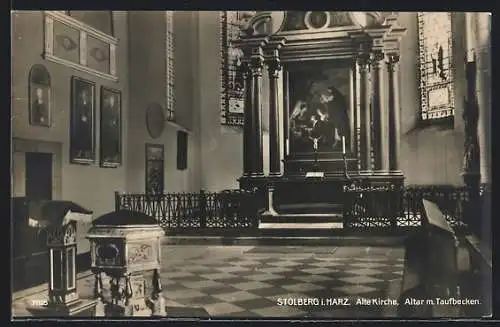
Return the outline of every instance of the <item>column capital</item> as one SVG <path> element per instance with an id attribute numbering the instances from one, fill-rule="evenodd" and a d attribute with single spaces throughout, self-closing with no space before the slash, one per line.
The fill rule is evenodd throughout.
<path id="1" fill-rule="evenodd" d="M 282 65 L 279 59 L 275 58 L 277 59 L 267 61 L 269 73 L 269 76 L 273 78 L 278 78 L 279 76 L 279 72 L 281 71 Z"/>
<path id="2" fill-rule="evenodd" d="M 373 52 L 370 59 L 372 65 L 373 65 L 376 67 L 380 67 L 380 65 L 381 61 L 385 58 L 385 54 L 381 51 L 375 51 L 377 52 Z"/>
<path id="3" fill-rule="evenodd" d="M 387 56 L 387 62 L 386 60 L 387 68 L 388 72 L 394 72 L 397 65 L 400 59 L 400 57 L 398 53 L 388 53 Z"/>
<path id="4" fill-rule="evenodd" d="M 264 63 L 264 58 L 263 56 L 259 56 L 255 55 L 257 56 L 252 56 L 249 63 L 252 76 L 262 76 L 262 71 Z"/>
<path id="5" fill-rule="evenodd" d="M 359 53 L 356 57 L 356 61 L 358 64 L 360 68 L 360 71 L 364 72 L 367 71 L 370 65 L 371 61 L 371 53 L 363 52 L 361 53 Z"/>
<path id="6" fill-rule="evenodd" d="M 269 70 L 269 77 L 277 78 L 282 66 L 279 56 L 279 51 L 281 47 L 285 44 L 285 38 L 272 38 L 263 48 L 265 57 L 265 61 L 268 66 Z"/>

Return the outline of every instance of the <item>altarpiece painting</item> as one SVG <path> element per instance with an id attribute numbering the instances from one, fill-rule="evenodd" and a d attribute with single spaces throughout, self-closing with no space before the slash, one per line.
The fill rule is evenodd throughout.
<path id="1" fill-rule="evenodd" d="M 345 66 L 322 63 L 302 66 L 298 69 L 290 71 L 290 106 L 289 118 L 290 154 L 310 153 L 314 151 L 323 152 L 342 152 L 350 138 L 349 104 L 350 92 L 350 76 L 349 67 Z"/>

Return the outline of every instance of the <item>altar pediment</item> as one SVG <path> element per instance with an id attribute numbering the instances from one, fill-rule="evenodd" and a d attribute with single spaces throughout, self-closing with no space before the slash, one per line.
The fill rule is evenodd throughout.
<path id="1" fill-rule="evenodd" d="M 255 13 L 248 21 L 244 29 L 247 36 L 291 35 L 296 34 L 307 34 L 321 32 L 329 32 L 347 29 L 361 29 L 378 27 L 392 23 L 391 17 L 396 15 L 392 12 L 359 12 L 337 11 L 263 11 Z"/>
<path id="2" fill-rule="evenodd" d="M 267 43 L 276 40 L 283 44 L 280 51 L 280 58 L 283 63 L 288 62 L 306 60 L 342 59 L 353 58 L 361 51 L 381 51 L 390 54 L 399 48 L 399 40 L 405 30 L 397 24 L 397 13 L 391 12 L 358 12 L 336 11 L 266 11 L 255 13 L 247 20 L 242 29 L 241 40 L 233 42 L 238 47 L 245 44 L 247 48 L 257 41 Z"/>

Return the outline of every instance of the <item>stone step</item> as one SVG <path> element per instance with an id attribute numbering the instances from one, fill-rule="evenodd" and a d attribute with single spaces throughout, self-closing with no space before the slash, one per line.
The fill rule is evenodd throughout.
<path id="1" fill-rule="evenodd" d="M 260 230 L 269 229 L 298 229 L 296 230 L 305 229 L 343 229 L 343 222 L 326 222 L 306 223 L 290 222 L 268 223 L 262 222 L 258 224 Z"/>
<path id="2" fill-rule="evenodd" d="M 272 223 L 276 224 L 295 223 L 301 223 L 305 225 L 317 225 L 323 223 L 340 223 L 344 220 L 342 214 L 330 213 L 325 213 L 321 214 L 317 213 L 309 214 L 290 214 L 281 213 L 281 214 L 269 216 L 264 215 L 260 217 L 260 223 Z"/>
<path id="3" fill-rule="evenodd" d="M 342 213 L 343 204 L 329 203 L 314 203 L 308 202 L 310 203 L 300 203 L 280 204 L 276 205 L 276 209 L 279 213 L 286 214 L 292 213 L 293 214 L 321 214 Z"/>
<path id="4" fill-rule="evenodd" d="M 355 235 L 342 229 L 335 229 L 331 230 L 323 230 L 321 233 L 316 230 L 302 230 L 298 231 L 292 230 L 260 230 L 258 236 L 172 236 L 166 237 L 162 240 L 162 244 L 179 245 L 210 245 L 225 246 L 229 245 L 250 246 L 260 246 L 264 245 L 277 246 L 379 246 L 402 246 L 406 237 L 404 234 L 392 235 L 385 233 L 380 233 L 375 235 L 373 232 L 358 233 L 361 235 Z"/>

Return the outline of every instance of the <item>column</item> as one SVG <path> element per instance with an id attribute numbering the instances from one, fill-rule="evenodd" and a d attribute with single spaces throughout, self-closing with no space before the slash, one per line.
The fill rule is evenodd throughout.
<path id="1" fill-rule="evenodd" d="M 283 147 L 284 145 L 284 157 L 286 158 L 289 153 L 289 112 L 290 108 L 289 91 L 289 74 L 287 70 L 283 68 L 283 110 L 282 112 L 284 116 L 283 119 L 283 125 L 282 129 L 285 133 L 284 142 Z"/>
<path id="2" fill-rule="evenodd" d="M 262 87 L 262 80 L 263 58 L 262 51 L 261 49 L 257 49 L 258 54 L 253 55 L 251 59 L 251 63 L 252 85 L 251 89 L 252 99 L 252 104 L 253 140 L 252 154 L 253 162 L 253 169 L 252 176 L 263 176 L 263 152 L 262 146 L 263 142 L 262 127 L 261 93 Z"/>
<path id="3" fill-rule="evenodd" d="M 387 141 L 386 136 L 386 132 L 387 124 L 385 120 L 387 117 L 383 102 L 382 94 L 383 90 L 382 83 L 381 62 L 384 58 L 384 54 L 381 52 L 376 52 L 372 58 L 373 98 L 372 107 L 373 111 L 372 115 L 373 119 L 373 133 L 374 141 L 373 139 L 374 152 L 374 173 L 381 174 L 389 170 Z"/>
<path id="4" fill-rule="evenodd" d="M 389 169 L 390 173 L 399 175 L 403 173 L 400 171 L 399 158 L 400 136 L 400 112 L 398 94 L 397 66 L 399 59 L 399 55 L 393 53 L 388 55 L 387 67 L 388 71 L 388 101 L 389 105 L 388 112 L 388 120 L 389 126 L 388 130 L 389 160 Z"/>
<path id="5" fill-rule="evenodd" d="M 279 74 L 281 67 L 280 62 L 278 58 L 274 58 L 268 63 L 270 88 L 269 99 L 269 171 L 270 169 L 269 176 L 277 176 L 281 175 L 280 158 L 280 146 L 279 123 L 278 83 Z"/>
<path id="6" fill-rule="evenodd" d="M 360 78 L 360 112 L 361 110 L 360 119 L 360 153 L 361 169 L 360 173 L 367 173 L 371 172 L 371 130 L 370 95 L 370 88 L 369 75 L 370 54 L 366 53 L 359 55 L 358 59 Z"/>
<path id="7" fill-rule="evenodd" d="M 252 101 L 253 97 L 252 92 L 252 76 L 249 65 L 246 61 L 243 65 L 243 71 L 245 83 L 245 96 L 244 109 L 243 144 L 243 169 L 244 171 L 243 176 L 247 177 L 251 175 L 254 170 L 253 163 L 253 156 L 255 151 L 253 150 L 254 130 L 253 114 Z"/>
<path id="8" fill-rule="evenodd" d="M 476 40 L 475 54 L 476 60 L 476 68 L 477 70 L 476 77 L 477 97 L 479 109 L 478 132 L 480 159 L 481 184 L 491 184 L 491 165 L 490 154 L 491 150 L 490 143 L 491 132 L 490 125 L 491 95 L 491 56 L 490 58 L 491 17 L 491 13 L 474 13 L 475 19 L 472 23 L 474 24 Z"/>

